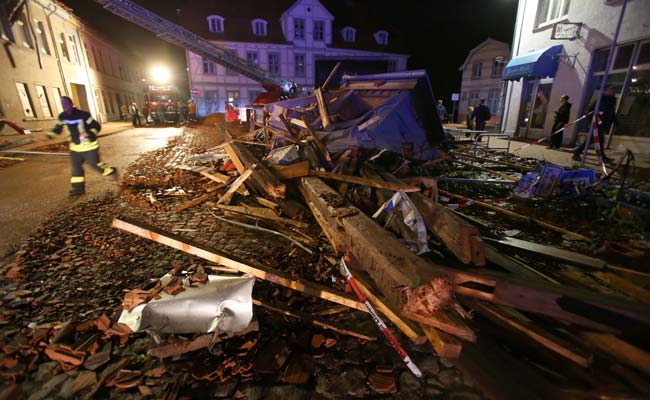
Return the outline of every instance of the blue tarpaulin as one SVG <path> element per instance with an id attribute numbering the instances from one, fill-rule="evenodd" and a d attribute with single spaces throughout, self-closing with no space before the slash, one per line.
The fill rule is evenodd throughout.
<path id="1" fill-rule="evenodd" d="M 554 77 L 558 67 L 559 57 L 563 50 L 563 45 L 556 45 L 545 48 L 528 52 L 515 57 L 510 60 L 506 66 L 502 79 L 507 81 L 518 80 L 521 78 L 539 78 Z"/>

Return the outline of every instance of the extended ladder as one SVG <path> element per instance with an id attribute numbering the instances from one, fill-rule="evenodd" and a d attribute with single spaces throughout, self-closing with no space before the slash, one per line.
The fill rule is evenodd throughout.
<path id="1" fill-rule="evenodd" d="M 171 22 L 128 0 L 94 0 L 107 10 L 156 34 L 161 39 L 198 54 L 242 75 L 258 82 L 265 86 L 271 85 L 281 88 L 284 93 L 289 93 L 295 84 L 281 78 L 271 76 L 271 74 L 257 65 L 232 53 L 225 49 Z"/>

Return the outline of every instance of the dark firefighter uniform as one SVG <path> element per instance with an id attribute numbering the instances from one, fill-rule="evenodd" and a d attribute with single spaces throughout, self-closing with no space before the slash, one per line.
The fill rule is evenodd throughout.
<path id="1" fill-rule="evenodd" d="M 70 194 L 72 195 L 85 193 L 85 182 L 83 164 L 85 161 L 93 168 L 101 173 L 105 176 L 111 175 L 116 176 L 116 169 L 108 166 L 104 162 L 100 160 L 99 151 L 99 144 L 97 136 L 101 128 L 100 124 L 88 112 L 74 108 L 68 113 L 59 113 L 57 125 L 51 131 L 47 133 L 51 139 L 65 132 L 68 138 L 72 169 L 71 183 L 72 187 Z"/>

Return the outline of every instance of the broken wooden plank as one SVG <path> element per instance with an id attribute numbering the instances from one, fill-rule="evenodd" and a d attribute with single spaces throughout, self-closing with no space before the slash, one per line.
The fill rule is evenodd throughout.
<path id="1" fill-rule="evenodd" d="M 548 349 L 558 354 L 583 367 L 588 367 L 591 363 L 593 359 L 593 355 L 582 350 L 528 320 L 520 318 L 517 319 L 512 316 L 507 314 L 501 307 L 481 302 L 471 302 L 471 307 L 485 317 L 502 326 L 505 326 L 518 332 L 524 335 Z"/>
<path id="2" fill-rule="evenodd" d="M 296 140 L 300 139 L 301 136 L 299 131 L 294 127 L 291 125 L 290 121 L 288 121 L 284 115 L 281 114 L 278 116 L 280 120 L 289 134 Z"/>
<path id="3" fill-rule="evenodd" d="M 323 91 L 326 91 L 332 83 L 335 76 L 342 65 L 342 61 L 338 61 L 331 71 L 330 72 L 321 87 Z"/>
<path id="4" fill-rule="evenodd" d="M 317 151 L 319 152 L 322 159 L 325 163 L 327 168 L 330 169 L 332 168 L 334 164 L 327 148 L 316 134 L 305 117 L 303 117 L 303 122 L 311 140 L 313 141 L 316 146 Z"/>
<path id="5" fill-rule="evenodd" d="M 267 208 L 245 206 L 235 206 L 221 205 L 217 204 L 216 207 L 220 209 L 245 215 L 255 218 L 277 222 L 294 226 L 300 228 L 307 229 L 310 224 L 292 219 L 279 217 L 275 212 Z"/>
<path id="6" fill-rule="evenodd" d="M 210 192 L 183 204 L 180 205 L 175 208 L 175 212 L 181 212 L 196 205 L 200 204 L 209 200 L 215 197 L 219 194 L 218 189 L 225 187 L 226 186 L 220 183 L 217 187 L 213 188 Z"/>
<path id="7" fill-rule="evenodd" d="M 603 352 L 617 360 L 621 363 L 632 367 L 642 372 L 646 375 L 650 376 L 650 353 L 626 342 L 610 334 L 595 332 L 583 332 L 579 335 L 589 345 Z"/>
<path id="8" fill-rule="evenodd" d="M 487 238 L 484 240 L 512 249 L 521 250 L 528 253 L 533 253 L 544 257 L 548 257 L 574 264 L 583 266 L 594 269 L 604 269 L 606 265 L 605 261 L 592 257 L 587 256 L 579 253 L 555 247 L 543 245 L 510 237 L 505 237 L 501 239 L 495 239 Z"/>
<path id="9" fill-rule="evenodd" d="M 280 178 L 285 180 L 309 175 L 309 162 L 310 161 L 306 160 L 287 165 L 272 164 L 270 167 Z"/>
<path id="10" fill-rule="evenodd" d="M 313 318 L 303 315 L 281 308 L 272 306 L 265 303 L 257 299 L 253 299 L 253 304 L 270 310 L 278 313 L 303 320 L 308 321 L 317 326 L 337 332 L 346 335 L 369 341 L 376 341 L 377 338 L 349 330 L 341 328 L 325 322 L 313 319 Z"/>
<path id="11" fill-rule="evenodd" d="M 220 183 L 224 183 L 222 184 L 228 185 L 232 179 L 230 176 L 226 175 L 216 172 L 207 172 L 206 170 L 202 170 L 198 172 L 203 176 L 206 177 L 215 182 Z"/>
<path id="12" fill-rule="evenodd" d="M 448 278 L 439 272 L 428 263 L 413 253 L 388 232 L 367 216 L 354 207 L 346 204 L 345 200 L 331 188 L 318 179 L 311 177 L 299 178 L 301 192 L 307 201 L 313 203 L 313 207 L 320 212 L 319 222 L 325 231 L 330 232 L 336 243 L 357 259 L 379 288 L 392 308 L 404 311 L 404 307 L 408 304 L 415 306 L 421 293 L 427 293 L 426 301 L 431 305 L 437 305 L 442 309 L 449 305 L 448 301 L 454 302 L 448 296 L 446 284 Z M 423 322 L 452 334 L 471 338 L 474 333 L 465 326 L 458 326 L 448 317 L 435 319 L 429 315 L 420 315 L 421 319 L 416 322 Z M 357 210 L 354 214 L 339 219 L 336 212 L 341 209 Z M 445 313 L 454 314 L 456 310 L 446 310 L 439 313 L 445 317 Z M 427 291 L 429 287 L 438 289 Z M 395 260 L 400 260 L 398 265 Z"/>
<path id="13" fill-rule="evenodd" d="M 440 358 L 457 358 L 460 356 L 462 349 L 462 343 L 452 336 L 444 332 L 442 332 L 428 325 L 420 324 L 420 327 L 424 332 L 427 338 Z"/>
<path id="14" fill-rule="evenodd" d="M 594 272 L 591 274 L 605 282 L 613 288 L 626 295 L 632 298 L 634 298 L 646 304 L 650 305 L 650 292 L 642 287 L 637 285 L 634 283 L 611 272 Z"/>
<path id="15" fill-rule="evenodd" d="M 324 96 L 322 88 L 315 88 L 314 92 L 318 106 L 319 114 L 321 118 L 323 129 L 327 129 L 331 123 L 328 112 L 327 107 Z"/>
<path id="16" fill-rule="evenodd" d="M 250 167 L 239 176 L 230 186 L 224 195 L 219 198 L 217 204 L 223 204 L 228 205 L 230 202 L 234 194 L 253 173 L 258 164 L 253 163 Z"/>
<path id="17" fill-rule="evenodd" d="M 311 170 L 309 175 L 317 177 L 360 185 L 381 189 L 385 189 L 395 191 L 403 190 L 405 192 L 418 192 L 420 189 L 411 185 L 389 182 L 373 179 L 365 178 L 349 175 L 345 175 L 321 171 Z"/>
<path id="18" fill-rule="evenodd" d="M 286 191 L 286 185 L 280 182 L 278 178 L 272 173 L 262 164 L 260 164 L 258 159 L 242 144 L 235 142 L 230 142 L 225 148 L 229 156 L 237 160 L 237 162 L 233 161 L 239 172 L 243 174 L 246 169 L 251 167 L 253 164 L 257 164 L 257 168 L 253 172 L 249 181 L 260 194 L 264 193 L 273 198 L 277 198 L 284 199 Z"/>
<path id="19" fill-rule="evenodd" d="M 530 221 L 538 225 L 573 237 L 579 240 L 591 242 L 593 240 L 585 236 L 545 222 L 540 220 L 522 215 L 500 207 L 496 206 L 477 200 L 471 199 L 467 197 L 440 189 L 439 192 L 451 197 L 457 198 L 464 201 L 471 201 L 475 204 L 481 207 L 490 209 L 521 220 Z"/>
<path id="20" fill-rule="evenodd" d="M 296 290 L 305 294 L 317 297 L 366 312 L 366 308 L 364 304 L 344 294 L 320 284 L 301 279 L 294 278 L 283 272 L 266 267 L 253 261 L 245 261 L 194 241 L 129 218 L 123 217 L 114 219 L 111 226 L 118 229 L 140 236 L 182 251 L 254 276 L 267 281 Z"/>

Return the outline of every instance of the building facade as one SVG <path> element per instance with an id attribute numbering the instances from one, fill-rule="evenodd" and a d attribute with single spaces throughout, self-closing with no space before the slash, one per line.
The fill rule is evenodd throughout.
<path id="1" fill-rule="evenodd" d="M 459 106 L 459 122 L 465 121 L 469 107 L 476 107 L 481 99 L 485 99 L 485 103 L 491 111 L 492 117 L 487 125 L 496 125 L 500 123 L 503 87 L 502 79 L 504 68 L 510 58 L 510 49 L 508 44 L 489 38 L 469 52 L 463 64 L 459 69 L 462 73 L 462 77 Z"/>
<path id="2" fill-rule="evenodd" d="M 100 121 L 118 120 L 120 116 L 120 105 L 135 101 L 141 103 L 143 96 L 143 87 L 137 63 L 88 27 L 64 5 L 54 0 L 27 0 L 12 7 L 11 2 L 4 2 L 1 38 L 6 50 L 0 57 L 0 69 L 5 77 L 0 82 L 0 118 L 10 120 L 27 129 L 50 129 L 61 111 L 60 96 L 69 96 L 79 108 L 88 110 Z"/>
<path id="3" fill-rule="evenodd" d="M 259 2 L 244 0 L 236 2 L 190 1 L 180 12 L 181 23 L 184 27 L 221 46 L 278 76 L 297 84 L 302 94 L 309 94 L 317 84 L 321 84 L 337 61 L 344 60 L 343 71 L 348 72 L 369 74 L 406 70 L 408 55 L 399 52 L 388 29 L 366 23 L 361 26 L 348 23 L 343 18 L 335 23 L 336 18 L 319 0 L 283 0 L 271 2 Z M 190 84 L 200 116 L 223 110 L 225 101 L 237 106 L 249 105 L 263 89 L 258 82 L 244 77 L 194 53 L 186 51 Z"/>
<path id="4" fill-rule="evenodd" d="M 597 99 L 618 21 L 623 11 L 623 0 L 520 0 L 513 44 L 512 69 L 507 65 L 504 78 L 509 80 L 505 104 L 504 131 L 522 137 L 537 138 L 549 135 L 553 120 L 553 111 L 557 109 L 562 95 L 568 95 L 572 104 L 571 121 L 583 115 Z M 628 0 L 613 57 L 612 67 L 606 85 L 615 89 L 617 100 L 617 123 L 608 139 L 610 148 L 626 148 L 648 154 L 650 150 L 650 21 L 650 2 L 643 0 Z M 571 127 L 564 134 L 564 144 L 573 144 L 581 134 L 588 131 L 589 121 Z M 550 60 L 543 60 L 548 55 L 556 64 L 556 69 L 541 74 L 527 73 L 535 68 L 535 63 L 542 64 Z M 533 61 L 527 68 L 525 58 L 529 58 Z"/>

